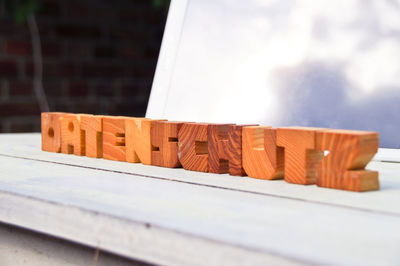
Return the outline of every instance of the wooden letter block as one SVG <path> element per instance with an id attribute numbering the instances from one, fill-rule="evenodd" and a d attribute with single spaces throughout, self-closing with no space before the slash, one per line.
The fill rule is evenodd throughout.
<path id="1" fill-rule="evenodd" d="M 209 172 L 214 173 L 225 173 L 229 172 L 230 175 L 240 176 L 244 176 L 245 172 L 242 166 L 242 126 L 230 124 L 208 124 L 208 156 Z"/>
<path id="2" fill-rule="evenodd" d="M 86 156 L 94 158 L 102 158 L 102 133 L 103 129 L 102 124 L 102 116 L 86 115 L 81 115 L 81 121 L 80 125 L 82 130 L 85 132 L 85 150 Z"/>
<path id="3" fill-rule="evenodd" d="M 42 150 L 44 151 L 53 152 L 57 152 L 57 153 L 61 152 L 61 118 L 68 113 L 55 113 L 45 112 L 41 114 L 41 128 Z"/>
<path id="4" fill-rule="evenodd" d="M 73 114 L 69 114 L 61 117 L 61 152 L 67 154 L 73 154 L 81 156 L 85 155 L 85 136 L 84 132 L 80 127 L 80 115 Z"/>
<path id="5" fill-rule="evenodd" d="M 246 174 L 250 177 L 261 179 L 279 179 L 283 178 L 283 168 L 284 166 L 283 149 L 276 146 L 276 130 L 270 127 L 260 126 L 253 126 L 249 127 L 243 127 L 242 133 L 243 135 L 242 140 L 243 166 Z"/>
<path id="6" fill-rule="evenodd" d="M 164 120 L 153 120 L 145 118 L 127 118 L 125 123 L 126 129 L 126 160 L 129 162 L 136 163 L 140 162 L 146 165 L 151 165 L 151 154 L 152 150 L 151 139 L 151 129 L 154 124 L 158 121 L 166 121 Z"/>
<path id="7" fill-rule="evenodd" d="M 126 157 L 125 134 L 125 117 L 119 117 L 103 116 L 102 120 L 103 122 L 103 157 L 104 159 L 120 161 L 126 161 Z"/>
<path id="8" fill-rule="evenodd" d="M 374 171 L 365 170 L 366 166 L 378 150 L 379 142 L 379 136 L 376 132 L 341 130 L 326 130 L 328 131 L 317 132 L 316 145 L 317 149 L 321 151 L 329 151 L 322 161 L 318 169 L 317 186 L 360 192 L 379 189 L 379 183 L 378 172 Z"/>
<path id="9" fill-rule="evenodd" d="M 151 164 L 157 166 L 172 168 L 181 167 L 178 157 L 178 133 L 184 122 L 159 121 L 154 123 L 151 129 L 151 143 L 152 147 L 151 158 Z"/>
<path id="10" fill-rule="evenodd" d="M 317 179 L 317 171 L 318 165 L 323 158 L 323 152 L 315 149 L 315 143 L 316 131 L 324 129 L 317 128 L 297 127 L 292 127 L 288 128 L 277 128 L 277 145 L 284 148 L 284 178 L 286 182 L 305 185 L 310 184 L 315 184 Z"/>
<path id="11" fill-rule="evenodd" d="M 195 171 L 208 172 L 208 153 L 207 132 L 208 124 L 200 123 L 184 123 L 179 131 L 178 136 L 178 157 L 184 169 L 189 170 Z"/>

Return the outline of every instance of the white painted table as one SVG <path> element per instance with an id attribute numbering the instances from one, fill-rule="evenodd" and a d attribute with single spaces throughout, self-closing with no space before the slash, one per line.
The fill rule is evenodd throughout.
<path id="1" fill-rule="evenodd" d="M 174 265 L 265 265 L 290 264 L 353 265 L 400 265 L 400 163 L 371 162 L 368 168 L 380 171 L 381 191 L 358 193 L 289 184 L 282 181 L 266 181 L 249 178 L 193 172 L 180 169 L 170 169 L 45 152 L 40 151 L 40 134 L 2 134 L 0 138 L 0 221 L 105 250 L 124 256 L 149 262 Z"/>

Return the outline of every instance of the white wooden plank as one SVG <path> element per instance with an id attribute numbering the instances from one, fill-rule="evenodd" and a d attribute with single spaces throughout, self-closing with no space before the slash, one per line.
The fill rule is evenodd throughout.
<path id="1" fill-rule="evenodd" d="M 229 245 L 208 239 L 196 237 L 146 223 L 141 223 L 111 216 L 107 214 L 100 213 L 69 206 L 7 193 L 0 191 L 0 220 L 15 225 L 93 247 L 108 251 L 130 258 L 138 259 L 152 263 L 168 265 L 224 265 L 304 265 L 304 263 L 281 257 L 275 254 L 269 254 Z"/>
<path id="2" fill-rule="evenodd" d="M 137 261 L 129 260 L 125 258 L 100 250 L 98 256 L 97 260 L 95 260 L 96 249 L 62 240 L 42 234 L 22 229 L 21 228 L 0 223 L 0 265 L 5 266 L 47 266 L 86 266 L 90 265 L 103 266 L 147 266 Z"/>
<path id="3" fill-rule="evenodd" d="M 399 163 L 400 161 L 400 149 L 394 149 L 384 148 L 380 148 L 377 153 L 373 160 L 377 161 L 390 162 L 395 162 Z"/>
<path id="4" fill-rule="evenodd" d="M 195 184 L 249 192 L 275 196 L 310 202 L 362 209 L 366 211 L 384 212 L 394 214 L 400 214 L 400 193 L 400 164 L 394 163 L 371 162 L 368 167 L 372 170 L 378 170 L 380 174 L 381 190 L 372 192 L 360 193 L 321 188 L 314 185 L 310 186 L 305 186 L 289 184 L 281 180 L 272 181 L 260 180 L 247 177 L 237 177 L 226 175 L 221 175 L 188 171 L 181 169 L 172 169 L 128 163 L 68 155 L 44 152 L 40 150 L 40 134 L 4 134 L 0 136 L 0 154 L 53 162 L 78 166 L 88 167 L 110 171 L 114 171 L 145 176 L 152 178 L 162 179 Z"/>
<path id="5" fill-rule="evenodd" d="M 0 187 L 2 191 L 0 220 L 12 223 L 15 218 L 20 225 L 40 230 L 50 227 L 54 230 L 50 233 L 85 243 L 88 239 L 83 239 L 80 234 L 90 238 L 104 234 L 109 238 L 114 238 L 114 248 L 118 248 L 120 242 L 124 242 L 137 248 L 135 241 L 131 242 L 122 235 L 127 233 L 115 224 L 102 222 L 103 216 L 110 217 L 115 220 L 139 224 L 145 231 L 146 224 L 166 231 L 208 240 L 257 253 L 275 254 L 299 262 L 340 265 L 377 265 L 383 262 L 387 265 L 397 265 L 400 261 L 400 255 L 397 250 L 400 245 L 400 216 L 368 212 L 287 199 L 168 181 L 143 177 L 13 158 L 3 157 L 1 161 L 3 165 L 0 171 Z M 37 207 L 27 199 L 10 204 L 4 193 L 29 197 L 36 201 L 52 203 L 54 208 L 43 206 Z M 154 252 L 152 256 L 166 248 L 166 243 L 158 247 L 156 241 L 163 241 L 161 235 L 153 235 L 151 239 L 154 243 L 148 243 L 139 253 Z M 167 248 L 161 257 L 172 256 L 179 249 Z M 37 216 L 29 210 L 41 207 L 42 214 Z M 206 253 L 201 253 L 202 258 L 208 258 Z M 168 243 L 173 246 L 174 237 Z M 224 255 L 218 254 L 218 261 Z M 66 219 L 64 212 L 71 216 Z M 191 246 L 190 240 L 186 245 Z"/>

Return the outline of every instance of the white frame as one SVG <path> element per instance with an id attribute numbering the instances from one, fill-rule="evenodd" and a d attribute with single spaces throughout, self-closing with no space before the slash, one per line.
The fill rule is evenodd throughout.
<path id="1" fill-rule="evenodd" d="M 168 16 L 160 51 L 150 96 L 146 113 L 146 118 L 165 119 L 165 107 L 168 100 L 169 86 L 174 69 L 176 56 L 179 48 L 182 30 L 186 14 L 187 3 L 191 0 L 171 0 Z M 396 149 L 380 148 L 374 159 L 376 161 L 383 161 L 400 163 L 400 149 Z"/>
<path id="2" fill-rule="evenodd" d="M 146 117 L 151 118 L 165 118 L 165 114 L 164 112 L 169 92 L 168 90 L 170 82 L 175 64 L 176 55 L 178 50 L 184 21 L 185 17 L 188 0 L 171 0 L 165 29 L 161 46 L 160 52 L 154 77 L 150 96 L 146 113 Z"/>

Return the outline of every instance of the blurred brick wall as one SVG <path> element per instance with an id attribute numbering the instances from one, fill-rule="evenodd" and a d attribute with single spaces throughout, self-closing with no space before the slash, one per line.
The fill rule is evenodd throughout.
<path id="1" fill-rule="evenodd" d="M 165 10 L 153 8 L 152 0 L 41 0 L 37 19 L 42 45 L 44 77 L 43 84 L 49 103 L 51 111 L 136 116 L 144 116 L 153 78 L 166 18 Z M 40 131 L 40 110 L 33 92 L 32 84 L 33 68 L 30 33 L 26 24 L 17 26 L 3 8 L 0 12 L 0 132 L 19 132 Z"/>

